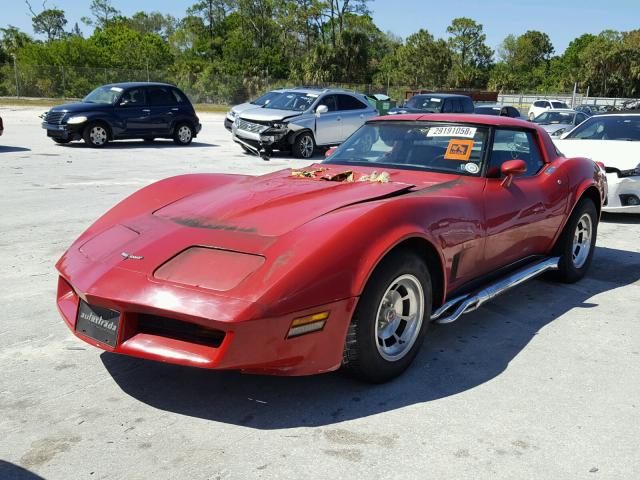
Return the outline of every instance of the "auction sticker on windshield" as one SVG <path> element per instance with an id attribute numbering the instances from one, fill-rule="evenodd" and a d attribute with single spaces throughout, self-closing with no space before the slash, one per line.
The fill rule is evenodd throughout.
<path id="1" fill-rule="evenodd" d="M 472 127 L 448 126 L 444 126 L 440 127 L 431 127 L 427 133 L 427 137 L 454 137 L 473 138 L 477 130 L 476 128 Z"/>
<path id="2" fill-rule="evenodd" d="M 471 155 L 474 143 L 474 140 L 462 139 L 453 139 L 449 141 L 448 147 L 444 156 L 445 159 L 448 160 L 469 161 Z"/>

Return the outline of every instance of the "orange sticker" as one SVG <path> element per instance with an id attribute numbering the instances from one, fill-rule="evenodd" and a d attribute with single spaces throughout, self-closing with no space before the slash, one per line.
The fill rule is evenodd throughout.
<path id="1" fill-rule="evenodd" d="M 450 139 L 444 158 L 448 160 L 468 161 L 471 155 L 474 141 L 470 139 Z"/>

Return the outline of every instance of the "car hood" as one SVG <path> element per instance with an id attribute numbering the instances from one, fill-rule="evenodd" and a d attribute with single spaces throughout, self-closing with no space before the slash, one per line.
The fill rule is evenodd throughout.
<path id="1" fill-rule="evenodd" d="M 385 183 L 333 181 L 323 180 L 319 176 L 330 176 L 350 170 L 346 167 L 334 166 L 330 167 L 316 166 L 325 169 L 322 173 L 314 178 L 300 178 L 292 176 L 290 169 L 259 177 L 251 177 L 207 191 L 188 196 L 155 211 L 155 215 L 185 226 L 211 230 L 247 233 L 269 237 L 280 236 L 306 223 L 331 211 L 350 205 L 382 198 L 405 192 L 412 188 L 413 184 L 391 181 Z"/>
<path id="2" fill-rule="evenodd" d="M 551 134 L 559 130 L 564 129 L 570 129 L 574 127 L 570 124 L 566 124 L 562 123 L 557 124 L 553 123 L 555 124 L 537 124 L 541 127 L 548 133 Z"/>
<path id="3" fill-rule="evenodd" d="M 113 106 L 105 104 L 87 103 L 81 103 L 73 103 L 65 104 L 53 107 L 49 110 L 52 112 L 68 112 L 73 113 L 78 112 L 82 112 L 90 110 L 96 110 L 110 108 Z"/>
<path id="4" fill-rule="evenodd" d="M 236 105 L 231 108 L 231 112 L 235 113 L 237 115 L 242 113 L 248 110 L 259 108 L 263 108 L 259 105 L 258 105 L 248 102 L 247 102 L 240 104 Z"/>
<path id="5" fill-rule="evenodd" d="M 605 166 L 616 168 L 620 170 L 626 170 L 635 168 L 640 162 L 640 141 L 597 140 L 564 139 L 566 140 L 553 140 L 558 149 L 567 157 L 586 157 L 598 162 L 602 162 Z"/>
<path id="6" fill-rule="evenodd" d="M 258 108 L 254 109 L 250 109 L 244 112 L 240 116 L 240 118 L 251 121 L 251 120 L 262 121 L 279 121 L 302 115 L 304 112 L 288 110 L 284 110 L 264 108 Z"/>

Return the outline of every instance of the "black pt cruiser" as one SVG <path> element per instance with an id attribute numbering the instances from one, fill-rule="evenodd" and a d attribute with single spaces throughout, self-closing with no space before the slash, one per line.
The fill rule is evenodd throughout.
<path id="1" fill-rule="evenodd" d="M 102 86 L 94 90 L 79 103 L 67 104 L 54 107 L 44 114 L 42 126 L 54 141 L 61 144 L 83 139 L 90 147 L 102 147 L 112 140 L 140 138 L 150 142 L 157 138 L 172 138 L 177 145 L 188 145 L 201 129 L 201 125 L 193 107 L 186 95 L 179 88 L 168 84 L 139 82 L 141 83 L 117 83 Z"/>

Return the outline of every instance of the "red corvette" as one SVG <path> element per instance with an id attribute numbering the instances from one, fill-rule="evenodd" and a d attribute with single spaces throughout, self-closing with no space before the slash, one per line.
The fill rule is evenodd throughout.
<path id="1" fill-rule="evenodd" d="M 511 287 L 548 270 L 560 281 L 573 282 L 583 277 L 591 262 L 605 186 L 604 172 L 588 158 L 564 158 L 545 131 L 533 124 L 504 117 L 457 115 L 399 115 L 372 119 L 322 162 L 296 172 L 289 169 L 262 176 L 199 174 L 168 178 L 140 190 L 110 210 L 81 235 L 58 262 L 57 305 L 66 323 L 80 339 L 111 352 L 190 366 L 282 375 L 308 375 L 344 367 L 363 379 L 376 382 L 388 380 L 406 369 L 416 355 L 431 322 L 449 323 Z"/>

